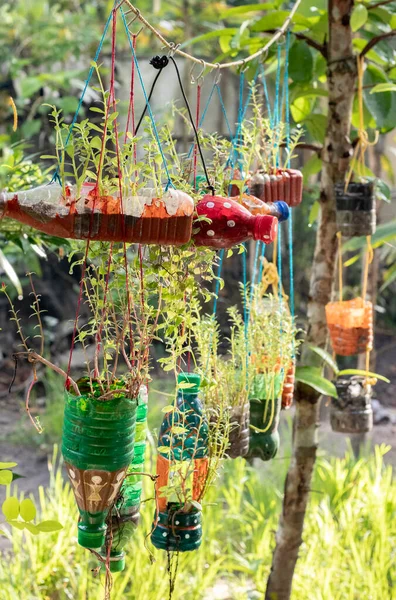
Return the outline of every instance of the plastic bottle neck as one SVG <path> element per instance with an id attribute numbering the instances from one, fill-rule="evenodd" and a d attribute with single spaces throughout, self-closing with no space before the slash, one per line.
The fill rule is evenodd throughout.
<path id="1" fill-rule="evenodd" d="M 274 241 L 277 235 L 278 229 L 278 221 L 275 217 L 268 215 L 257 215 L 255 218 L 253 233 L 254 240 L 258 241 L 262 241 L 268 243 Z"/>

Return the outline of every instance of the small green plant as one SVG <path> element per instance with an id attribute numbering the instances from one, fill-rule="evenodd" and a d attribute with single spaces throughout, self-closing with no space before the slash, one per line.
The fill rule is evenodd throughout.
<path id="1" fill-rule="evenodd" d="M 7 498 L 2 503 L 1 511 L 5 521 L 1 526 L 5 524 L 11 527 L 20 530 L 25 530 L 34 535 L 41 533 L 48 533 L 58 531 L 63 527 L 57 520 L 46 520 L 34 523 L 37 513 L 35 505 L 32 499 L 28 498 L 24 498 L 18 499 L 17 495 L 11 495 L 7 494 Z M 7 492 L 9 491 L 9 487 L 14 479 L 20 477 L 11 471 L 18 464 L 14 462 L 0 462 L 0 485 L 7 486 Z M 0 535 L 9 535 L 9 532 L 0 529 Z"/>

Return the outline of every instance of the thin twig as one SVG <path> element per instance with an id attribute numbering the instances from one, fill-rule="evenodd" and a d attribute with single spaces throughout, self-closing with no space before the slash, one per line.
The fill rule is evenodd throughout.
<path id="1" fill-rule="evenodd" d="M 360 57 L 364 57 L 376 44 L 386 39 L 391 37 L 396 36 L 396 30 L 394 30 L 387 33 L 382 34 L 371 39 L 363 49 L 360 54 Z"/>
<path id="2" fill-rule="evenodd" d="M 395 0 L 383 0 L 374 4 L 365 6 L 369 10 L 370 10 L 395 2 Z"/>
<path id="3" fill-rule="evenodd" d="M 19 358 L 21 356 L 27 357 L 28 361 L 32 363 L 39 362 L 57 373 L 63 377 L 65 381 L 69 380 L 76 394 L 76 395 L 80 396 L 80 392 L 77 383 L 62 369 L 46 359 L 37 353 L 31 350 L 26 351 L 28 352 L 21 352 L 15 353 L 15 357 Z"/>
<path id="4" fill-rule="evenodd" d="M 220 69 L 244 66 L 248 63 L 264 55 L 273 44 L 285 33 L 297 10 L 302 0 L 296 0 L 296 1 L 289 15 L 282 26 L 262 49 L 244 59 L 225 63 L 211 63 L 182 51 L 172 42 L 168 42 L 142 15 L 139 9 L 138 9 L 128 0 L 124 0 L 124 4 L 128 6 L 130 11 L 134 13 L 139 21 L 157 37 L 161 42 L 165 46 L 173 53 L 175 53 L 195 63 L 201 64 L 203 68 Z"/>

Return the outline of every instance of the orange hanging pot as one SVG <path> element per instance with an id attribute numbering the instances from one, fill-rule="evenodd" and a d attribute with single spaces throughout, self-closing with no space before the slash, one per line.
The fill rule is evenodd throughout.
<path id="1" fill-rule="evenodd" d="M 300 204 L 302 200 L 303 180 L 303 176 L 300 171 L 293 169 L 279 169 L 273 174 L 268 174 L 263 171 L 259 171 L 252 175 L 249 184 L 250 193 L 265 202 L 274 202 L 280 200 L 286 202 L 289 206 L 294 207 Z"/>
<path id="2" fill-rule="evenodd" d="M 336 354 L 343 356 L 349 356 L 362 353 L 372 349 L 373 339 L 373 310 L 372 303 L 361 298 L 357 298 L 352 300 L 346 301 L 331 302 L 326 305 L 326 318 L 333 349 Z"/>

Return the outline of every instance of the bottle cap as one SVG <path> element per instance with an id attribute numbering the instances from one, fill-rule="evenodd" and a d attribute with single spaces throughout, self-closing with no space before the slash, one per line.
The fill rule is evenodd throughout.
<path id="1" fill-rule="evenodd" d="M 82 523 L 78 523 L 78 542 L 82 547 L 92 549 L 99 549 L 105 544 L 106 525 L 101 526 L 99 525 L 93 530 L 88 530 L 86 525 L 85 527 Z"/>
<path id="2" fill-rule="evenodd" d="M 276 208 L 276 210 L 279 223 L 280 222 L 286 221 L 289 217 L 290 213 L 290 211 L 289 207 L 285 201 L 277 201 L 273 203 Z"/>
<path id="3" fill-rule="evenodd" d="M 253 234 L 254 240 L 262 241 L 266 244 L 273 242 L 276 238 L 278 230 L 278 220 L 276 217 L 269 215 L 256 215 L 255 218 L 254 229 Z"/>
<path id="4" fill-rule="evenodd" d="M 194 393 L 194 394 L 198 393 L 200 387 L 201 379 L 200 375 L 196 373 L 179 373 L 177 380 L 178 384 L 185 382 L 193 385 L 190 387 L 183 390 L 182 389 L 183 393 Z"/>

